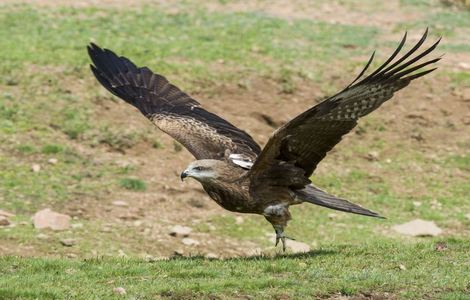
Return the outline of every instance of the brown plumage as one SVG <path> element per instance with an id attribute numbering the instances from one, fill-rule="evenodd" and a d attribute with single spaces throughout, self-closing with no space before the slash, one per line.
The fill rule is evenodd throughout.
<path id="1" fill-rule="evenodd" d="M 306 202 L 342 211 L 380 218 L 378 214 L 346 200 L 337 198 L 313 186 L 309 179 L 318 164 L 343 136 L 355 127 L 359 118 L 367 115 L 393 96 L 395 92 L 405 87 L 413 80 L 429 73 L 436 68 L 423 71 L 423 67 L 437 62 L 440 58 L 419 62 L 436 48 L 440 39 L 431 46 L 412 58 L 425 41 L 428 33 L 427 29 L 419 42 L 400 58 L 396 59 L 406 41 L 406 34 L 393 54 L 386 62 L 368 76 L 363 76 L 373 60 L 374 54 L 356 79 L 342 91 L 305 111 L 274 132 L 263 149 L 246 133 L 218 116 L 203 109 L 199 103 L 173 85 L 164 77 L 154 73 L 146 67 L 139 68 L 126 58 L 92 44 L 87 48 L 93 63 L 90 67 L 98 81 L 110 92 L 136 107 L 159 128 L 183 144 L 197 159 L 181 174 L 181 178 L 192 177 L 199 181 L 210 197 L 227 210 L 245 213 L 261 214 L 272 224 L 276 232 L 276 246 L 280 239 L 285 250 L 284 229 L 290 219 L 289 206 Z"/>

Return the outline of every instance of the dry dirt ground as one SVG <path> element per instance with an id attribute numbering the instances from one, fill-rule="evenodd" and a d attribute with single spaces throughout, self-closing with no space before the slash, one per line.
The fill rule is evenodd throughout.
<path id="1" fill-rule="evenodd" d="M 136 176 L 148 183 L 147 192 L 117 192 L 110 190 L 106 198 L 96 199 L 89 194 L 74 201 L 59 205 L 55 209 L 84 220 L 101 220 L 104 233 L 114 235 L 108 229 L 116 225 L 125 226 L 141 240 L 141 244 L 132 246 L 135 252 L 157 256 L 168 256 L 179 250 L 185 253 L 213 253 L 219 256 L 246 255 L 265 247 L 246 240 L 230 239 L 223 234 L 223 230 L 210 223 L 212 217 L 228 215 L 237 216 L 218 207 L 201 189 L 198 183 L 191 180 L 181 183 L 178 175 L 193 158 L 186 150 L 174 151 L 171 138 L 156 130 L 155 135 L 166 146 L 165 150 L 155 149 L 148 143 L 142 142 L 123 153 L 112 151 L 105 147 L 93 149 L 92 157 L 97 163 L 112 161 L 117 164 L 138 166 Z M 433 74 L 405 89 L 374 114 L 374 118 L 388 128 L 380 134 L 380 138 L 424 153 L 428 157 L 461 153 L 463 144 L 469 145 L 470 107 L 469 90 L 457 88 Z M 242 88 L 237 84 L 214 86 L 192 95 L 204 105 L 250 133 L 260 144 L 264 144 L 275 127 L 285 122 L 326 96 L 318 84 L 297 78 L 293 94 L 282 93 L 277 81 L 258 77 L 254 74 L 252 78 L 246 78 L 245 82 L 250 88 Z M 400 8 L 399 1 L 383 1 L 373 7 L 351 9 L 351 4 L 313 4 L 309 1 L 282 1 L 254 2 L 240 1 L 223 5 L 216 1 L 204 2 L 208 10 L 261 11 L 283 18 L 309 18 L 344 24 L 366 24 L 380 27 L 385 32 L 393 27 L 395 23 L 418 19 L 419 12 L 407 12 Z M 319 174 L 340 174 L 350 168 L 359 168 L 363 171 L 381 175 L 391 181 L 393 189 L 400 189 L 399 174 L 387 174 L 365 158 L 351 157 L 346 150 L 351 143 L 356 143 L 358 138 L 367 144 L 378 138 L 377 134 L 370 135 L 353 132 L 323 161 L 318 170 Z M 134 109 L 120 101 L 115 103 L 107 101 L 99 111 L 100 117 L 114 118 L 117 123 L 124 123 L 131 127 L 145 129 L 152 125 Z M 210 231 L 206 233 L 192 233 L 190 237 L 201 242 L 196 246 L 185 246 L 177 239 L 168 235 L 169 228 L 178 223 L 194 227 L 202 223 L 206 224 Z M 12 245 L 0 244 L 0 255 L 10 254 L 33 255 L 57 255 L 63 251 L 53 250 L 45 253 L 26 244 Z M 60 1 L 39 0 L 22 2 L 44 5 L 72 5 L 80 7 L 98 5 L 120 6 L 128 1 L 115 0 L 103 1 Z M 458 63 L 470 61 L 469 54 L 446 55 L 440 65 L 442 70 L 470 71 L 467 65 Z M 333 81 L 338 90 L 346 84 L 349 76 L 342 75 L 341 62 L 327 71 L 325 81 Z M 381 156 L 393 159 L 404 148 L 389 148 L 382 151 Z M 401 33 L 390 32 L 389 36 L 382 36 L 382 41 L 397 41 Z M 127 201 L 129 207 L 119 207 L 111 204 L 115 200 Z M 85 154 L 90 150 L 77 144 L 73 146 Z M 250 216 L 240 215 L 236 222 L 245 222 Z M 410 163 L 409 174 L 417 174 Z M 383 59 L 387 54 L 383 49 L 379 56 Z M 116 239 L 120 239 L 119 234 L 114 234 Z"/>

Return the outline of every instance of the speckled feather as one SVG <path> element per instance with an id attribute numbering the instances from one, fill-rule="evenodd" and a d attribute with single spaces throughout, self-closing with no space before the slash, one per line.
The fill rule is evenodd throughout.
<path id="1" fill-rule="evenodd" d="M 417 44 L 399 59 L 392 63 L 401 50 L 406 40 L 406 34 L 393 54 L 383 65 L 366 77 L 359 81 L 373 60 L 374 54 L 357 78 L 348 86 L 344 90 L 302 113 L 279 129 L 275 131 L 250 171 L 254 186 L 263 185 L 267 183 L 256 183 L 259 179 L 263 178 L 262 174 L 271 172 L 272 167 L 280 161 L 288 162 L 304 170 L 303 176 L 309 178 L 318 164 L 335 145 L 341 141 L 342 137 L 356 126 L 358 119 L 368 114 L 376 109 L 386 101 L 392 98 L 395 92 L 407 86 L 412 80 L 427 74 L 433 70 L 421 70 L 426 66 L 437 62 L 440 58 L 433 59 L 417 64 L 420 60 L 434 50 L 439 43 L 440 39 L 430 47 L 410 60 L 410 58 L 423 44 L 427 36 L 427 29 Z"/>
<path id="2" fill-rule="evenodd" d="M 93 62 L 91 69 L 99 82 L 112 93 L 137 108 L 159 128 L 180 142 L 198 159 L 226 159 L 227 153 L 238 153 L 254 160 L 261 150 L 258 144 L 245 132 L 239 129 L 220 117 L 206 110 L 195 100 L 172 84 L 164 77 L 154 73 L 147 67 L 138 67 L 125 57 L 120 57 L 108 49 L 103 49 L 92 43 L 88 48 L 88 52 Z"/>

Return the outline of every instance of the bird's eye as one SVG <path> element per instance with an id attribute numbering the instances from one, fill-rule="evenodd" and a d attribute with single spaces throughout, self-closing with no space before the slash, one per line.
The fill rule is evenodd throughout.
<path id="1" fill-rule="evenodd" d="M 203 169 L 203 167 L 199 166 L 197 167 L 195 167 L 194 170 L 198 171 L 202 171 Z"/>

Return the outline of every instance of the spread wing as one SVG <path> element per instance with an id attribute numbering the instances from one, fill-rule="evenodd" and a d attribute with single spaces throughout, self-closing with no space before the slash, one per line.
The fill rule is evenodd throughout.
<path id="1" fill-rule="evenodd" d="M 88 47 L 88 52 L 93 62 L 91 69 L 99 82 L 112 93 L 137 108 L 160 129 L 174 138 L 183 145 L 198 159 L 228 159 L 232 153 L 237 154 L 238 160 L 253 161 L 261 151 L 259 145 L 246 133 L 220 117 L 202 108 L 199 103 L 175 86 L 169 83 L 165 77 L 154 73 L 147 67 L 138 67 L 125 57 L 120 57 L 108 49 L 103 49 L 92 43 Z"/>
<path id="2" fill-rule="evenodd" d="M 283 165 L 291 169 L 295 167 L 301 169 L 306 177 L 310 177 L 317 165 L 334 146 L 339 143 L 342 137 L 356 126 L 358 119 L 370 113 L 392 97 L 395 92 L 405 87 L 413 80 L 429 73 L 435 69 L 421 70 L 426 66 L 437 62 L 440 58 L 432 59 L 424 62 L 420 60 L 436 48 L 440 39 L 429 48 L 418 54 L 413 58 L 409 58 L 419 49 L 426 39 L 428 30 L 427 29 L 419 42 L 410 50 L 396 61 L 391 63 L 399 53 L 406 41 L 406 34 L 393 54 L 385 63 L 369 75 L 360 81 L 373 59 L 374 53 L 363 70 L 352 83 L 339 93 L 327 99 L 296 117 L 272 134 L 270 139 L 250 171 L 253 179 L 266 178 L 268 173 L 276 166 Z M 287 182 L 293 181 L 290 177 Z"/>

